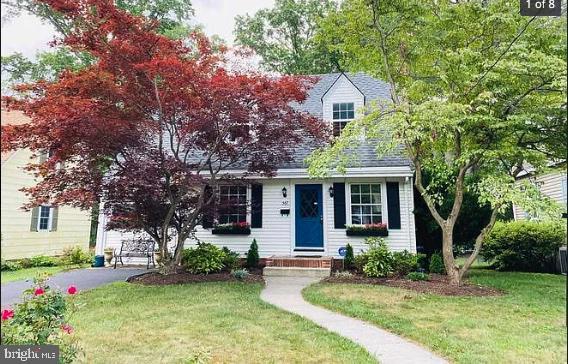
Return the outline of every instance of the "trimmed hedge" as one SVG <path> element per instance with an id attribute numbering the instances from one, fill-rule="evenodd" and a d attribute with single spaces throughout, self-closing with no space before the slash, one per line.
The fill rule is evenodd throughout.
<path id="1" fill-rule="evenodd" d="M 485 239 L 481 254 L 485 260 L 491 262 L 494 268 L 498 270 L 535 272 L 554 272 L 556 268 L 555 258 L 559 248 L 563 245 L 566 234 L 565 225 L 560 222 L 514 221 L 505 223 L 498 222 Z"/>

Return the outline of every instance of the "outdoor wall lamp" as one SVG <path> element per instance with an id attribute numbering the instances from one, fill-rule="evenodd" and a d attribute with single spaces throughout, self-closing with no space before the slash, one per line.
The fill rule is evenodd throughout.
<path id="1" fill-rule="evenodd" d="M 282 195 L 285 199 L 287 196 L 287 191 L 286 187 L 283 187 L 282 190 Z"/>
<path id="2" fill-rule="evenodd" d="M 334 190 L 333 186 L 330 186 L 328 192 L 329 190 L 329 194 L 330 198 L 333 198 L 334 196 Z"/>

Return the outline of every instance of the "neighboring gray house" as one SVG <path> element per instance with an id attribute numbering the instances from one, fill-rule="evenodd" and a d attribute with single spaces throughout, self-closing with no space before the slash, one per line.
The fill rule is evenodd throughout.
<path id="1" fill-rule="evenodd" d="M 388 231 L 387 241 L 391 249 L 416 252 L 413 194 L 413 169 L 409 160 L 398 153 L 378 159 L 372 145 L 364 145 L 354 148 L 359 160 L 345 175 L 337 174 L 322 180 L 309 179 L 304 160 L 314 149 L 304 145 L 296 148 L 294 161 L 279 166 L 276 177 L 252 180 L 249 186 L 222 186 L 219 191 L 219 198 L 241 202 L 233 210 L 220 213 L 213 224 L 242 223 L 250 224 L 250 234 L 223 234 L 212 226 L 199 227 L 196 234 L 200 240 L 229 248 L 242 254 L 246 253 L 253 238 L 257 240 L 261 257 L 280 256 L 339 256 L 339 249 L 349 243 L 358 251 L 364 248 L 364 236 L 352 236 L 347 234 L 346 225 L 386 224 Z M 390 101 L 390 94 L 388 85 L 363 73 L 352 74 L 337 73 L 323 75 L 311 90 L 306 101 L 297 107 L 333 125 L 336 134 L 349 121 L 359 117 L 362 109 L 371 102 L 383 100 Z M 101 214 L 96 253 L 101 255 L 105 247 L 119 248 L 122 240 L 127 235 L 114 231 L 104 231 L 106 217 Z"/>
<path id="2" fill-rule="evenodd" d="M 550 163 L 551 171 L 541 174 L 535 174 L 534 168 L 527 166 L 524 171 L 517 176 L 517 180 L 519 181 L 528 179 L 538 187 L 543 194 L 549 197 L 564 207 L 564 212 L 566 212 L 567 200 L 567 183 L 566 163 Z M 514 220 L 524 220 L 532 218 L 519 206 L 513 205 Z"/>

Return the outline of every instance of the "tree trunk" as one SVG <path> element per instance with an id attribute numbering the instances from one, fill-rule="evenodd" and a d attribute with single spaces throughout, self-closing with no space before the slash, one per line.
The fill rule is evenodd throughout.
<path id="1" fill-rule="evenodd" d="M 442 250 L 444 265 L 451 284 L 458 286 L 461 284 L 460 279 L 459 269 L 456 265 L 453 253 L 453 225 L 449 227 L 446 223 L 446 226 L 442 226 Z"/>

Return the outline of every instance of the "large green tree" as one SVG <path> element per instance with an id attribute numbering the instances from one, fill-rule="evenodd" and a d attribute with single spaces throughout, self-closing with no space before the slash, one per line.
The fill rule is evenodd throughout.
<path id="1" fill-rule="evenodd" d="M 253 15 L 237 16 L 234 33 L 236 43 L 254 50 L 261 58 L 261 64 L 266 70 L 287 74 L 314 74 L 331 72 L 339 70 L 339 63 L 335 54 L 329 51 L 323 44 L 316 41 L 314 36 L 318 30 L 318 22 L 337 6 L 333 0 L 276 0 L 274 7 L 260 10 Z"/>
<path id="2" fill-rule="evenodd" d="M 52 50 L 39 52 L 34 59 L 29 59 L 20 53 L 16 53 L 2 57 L 2 72 L 3 90 L 14 84 L 35 81 L 42 79 L 53 80 L 64 70 L 76 71 L 93 63 L 93 58 L 87 54 L 71 50 L 67 47 L 59 45 Z M 116 6 L 134 15 L 143 16 L 159 22 L 158 32 L 171 38 L 175 39 L 184 37 L 192 30 L 188 24 L 194 13 L 190 0 L 116 0 Z M 7 21 L 24 13 L 28 13 L 36 16 L 54 28 L 60 38 L 67 36 L 73 28 L 71 21 L 45 3 L 34 0 L 2 0 L 2 5 L 5 10 L 3 20 Z"/>
<path id="3" fill-rule="evenodd" d="M 364 117 L 349 124 L 342 135 L 328 148 L 318 151 L 310 158 L 310 172 L 315 176 L 325 176 L 332 168 L 343 170 L 351 158 L 345 151 L 365 138 L 379 141 L 377 151 L 380 157 L 400 144 L 415 166 L 415 186 L 425 201 L 429 211 L 442 231 L 442 250 L 444 261 L 451 283 L 459 285 L 481 249 L 484 238 L 494 225 L 497 216 L 512 200 L 530 211 L 553 214 L 551 201 L 543 197 L 534 186 L 514 184 L 514 177 L 527 162 L 537 167 L 544 165 L 547 158 L 564 155 L 566 146 L 557 135 L 566 135 L 566 18 L 540 18 L 519 16 L 518 1 L 507 0 L 454 2 L 444 1 L 418 1 L 345 0 L 340 11 L 331 15 L 323 24 L 319 37 L 327 39 L 335 51 L 350 55 L 346 62 L 351 69 L 365 70 L 387 81 L 391 87 L 392 102 L 371 106 Z M 490 204 L 492 215 L 476 237 L 473 253 L 460 268 L 453 256 L 454 227 L 462 209 L 464 194 L 468 189 L 476 192 L 481 205 Z"/>

